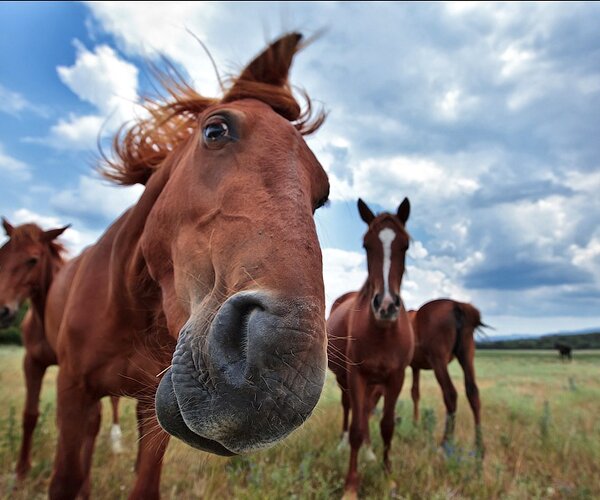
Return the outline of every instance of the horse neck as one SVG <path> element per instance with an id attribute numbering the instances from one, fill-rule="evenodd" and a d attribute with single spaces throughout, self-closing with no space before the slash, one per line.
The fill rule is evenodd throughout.
<path id="1" fill-rule="evenodd" d="M 41 260 L 42 266 L 42 270 L 40 279 L 33 291 L 30 298 L 33 310 L 42 321 L 44 318 L 44 312 L 49 289 L 55 276 L 61 269 L 65 262 L 58 252 L 48 248 L 47 252 L 44 253 Z"/>
<path id="2" fill-rule="evenodd" d="M 147 218 L 169 177 L 170 165 L 164 165 L 150 177 L 138 202 L 121 217 L 105 235 L 113 237 L 111 255 L 109 263 L 109 299 L 116 303 L 135 303 L 136 297 L 145 296 L 139 291 L 142 286 L 151 287 L 154 282 L 149 279 L 148 269 L 141 250 L 141 239 Z M 135 283 L 130 277 L 136 276 Z M 114 234 L 110 235 L 112 229 Z"/>

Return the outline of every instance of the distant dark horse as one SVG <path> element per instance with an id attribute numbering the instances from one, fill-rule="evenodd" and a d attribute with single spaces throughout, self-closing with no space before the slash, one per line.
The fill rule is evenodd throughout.
<path id="1" fill-rule="evenodd" d="M 559 351 L 560 359 L 564 360 L 565 359 L 572 360 L 572 350 L 571 346 L 568 345 L 563 343 L 556 342 L 553 347 Z"/>

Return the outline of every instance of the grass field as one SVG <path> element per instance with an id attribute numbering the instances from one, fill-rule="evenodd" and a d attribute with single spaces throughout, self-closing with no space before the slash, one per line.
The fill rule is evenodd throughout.
<path id="1" fill-rule="evenodd" d="M 380 463 L 361 462 L 361 498 L 440 498 L 600 498 L 600 351 L 576 352 L 572 363 L 560 362 L 555 352 L 531 351 L 479 351 L 476 366 L 482 401 L 486 457 L 482 465 L 472 457 L 473 423 L 462 385 L 462 372 L 455 361 L 451 366 L 451 374 L 459 391 L 457 426 L 457 442 L 461 450 L 451 458 L 444 458 L 436 445 L 442 433 L 444 410 L 439 389 L 431 373 L 422 373 L 421 423 L 415 427 L 411 422 L 410 372 L 396 411 L 401 418 L 393 442 L 391 479 L 386 477 Z M 349 451 L 337 452 L 341 423 L 340 391 L 329 376 L 320 403 L 309 421 L 288 439 L 273 449 L 250 456 L 227 459 L 206 455 L 171 439 L 164 468 L 161 491 L 164 498 L 191 499 L 241 498 L 248 499 L 310 498 L 341 498 Z M 20 416 L 24 397 L 21 348 L 3 347 L 0 352 L 0 495 L 4 498 L 28 499 L 45 498 L 52 467 L 55 438 L 55 367 L 47 374 L 43 389 L 40 421 L 35 436 L 31 477 L 16 491 L 13 472 L 21 434 Z M 125 454 L 111 455 L 108 437 L 110 422 L 109 403 L 104 401 L 104 420 L 95 455 L 93 474 L 93 498 L 111 499 L 126 498 L 132 484 L 137 435 L 132 400 L 124 400 L 121 406 Z M 378 423 L 374 417 L 370 422 L 375 452 L 381 456 L 381 442 L 378 432 Z M 397 485 L 390 490 L 390 479 Z"/>

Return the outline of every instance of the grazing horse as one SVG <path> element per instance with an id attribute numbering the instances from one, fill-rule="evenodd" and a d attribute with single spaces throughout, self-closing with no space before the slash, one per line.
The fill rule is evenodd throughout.
<path id="1" fill-rule="evenodd" d="M 349 438 L 351 448 L 349 468 L 345 484 L 345 497 L 357 497 L 359 480 L 357 470 L 357 459 L 359 448 L 368 435 L 368 419 L 375 391 L 381 391 L 384 397 L 384 407 L 380 428 L 384 446 L 383 458 L 386 471 L 390 471 L 389 451 L 395 423 L 395 406 L 403 384 L 405 370 L 413 355 L 414 339 L 408 316 L 400 296 L 400 289 L 405 267 L 405 255 L 409 245 L 409 235 L 404 228 L 410 212 L 409 200 L 405 198 L 395 214 L 385 213 L 376 216 L 362 200 L 357 201 L 361 218 L 369 226 L 364 238 L 364 247 L 367 253 L 368 279 L 359 291 L 347 293 L 334 302 L 327 324 L 329 367 L 334 373 L 342 392 L 342 403 L 344 411 L 344 437 L 347 430 L 350 410 L 352 419 Z"/>
<path id="2" fill-rule="evenodd" d="M 416 423 L 419 417 L 419 378 L 420 370 L 433 370 L 436 378 L 442 390 L 444 401 L 447 411 L 442 447 L 447 451 L 451 450 L 454 433 L 457 398 L 457 392 L 448 373 L 447 365 L 456 357 L 463 369 L 466 393 L 474 416 L 475 426 L 475 445 L 478 456 L 483 457 L 484 447 L 480 421 L 480 402 L 479 393 L 475 378 L 474 359 L 475 349 L 474 332 L 478 328 L 486 325 L 482 322 L 479 310 L 470 304 L 447 299 L 439 299 L 427 303 L 416 311 L 408 311 L 415 336 L 415 350 L 411 365 L 413 376 L 413 381 L 411 393 L 413 402 L 413 418 Z"/>
<path id="3" fill-rule="evenodd" d="M 165 80 L 169 97 L 147 101 L 148 115 L 115 138 L 115 158 L 106 168 L 107 176 L 121 185 L 141 183 L 146 187 L 138 202 L 118 219 L 96 243 L 68 265 L 53 285 L 45 320 L 60 361 L 57 383 L 59 437 L 50 489 L 52 500 L 89 495 L 89 476 L 94 440 L 99 424 L 99 399 L 109 393 L 137 398 L 140 433 L 136 482 L 129 498 L 158 498 L 160 472 L 169 434 L 198 449 L 225 456 L 250 452 L 274 445 L 307 420 L 320 396 L 326 373 L 326 344 L 322 258 L 312 214 L 328 199 L 329 185 L 326 173 L 302 137 L 320 126 L 325 116 L 311 114 L 310 102 L 303 113 L 288 84 L 288 72 L 294 55 L 301 47 L 301 35 L 292 32 L 277 40 L 247 66 L 218 99 L 203 97 L 179 79 Z"/>
<path id="4" fill-rule="evenodd" d="M 572 350 L 571 346 L 568 345 L 563 343 L 557 342 L 554 344 L 554 348 L 558 350 L 559 352 L 560 359 L 563 360 L 567 359 L 568 360 L 572 360 Z"/>
<path id="5" fill-rule="evenodd" d="M 46 338 L 44 327 L 45 307 L 49 288 L 55 276 L 64 265 L 64 247 L 55 240 L 70 226 L 45 231 L 35 224 L 25 224 L 15 227 L 3 218 L 2 223 L 9 240 L 0 248 L 0 329 L 8 326 L 13 320 L 22 303 L 27 299 L 31 301 L 31 306 L 25 316 L 21 326 L 25 355 L 23 364 L 26 384 L 26 399 L 23 414 L 23 430 L 21 446 L 16 468 L 17 480 L 24 480 L 31 467 L 30 455 L 33 434 L 39 415 L 39 398 L 43 376 L 48 367 L 57 363 L 56 356 Z M 118 418 L 118 398 L 113 403 L 113 420 L 118 424 L 113 426 L 111 437 L 114 448 L 120 449 Z"/>

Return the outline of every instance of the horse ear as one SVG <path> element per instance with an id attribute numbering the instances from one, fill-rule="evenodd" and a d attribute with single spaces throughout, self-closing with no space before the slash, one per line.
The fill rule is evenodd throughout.
<path id="1" fill-rule="evenodd" d="M 302 35 L 298 33 L 290 33 L 283 36 L 268 46 L 265 50 L 246 66 L 235 82 L 241 81 L 261 83 L 281 87 L 286 86 L 289 71 L 294 55 L 299 50 Z M 229 100 L 240 92 L 236 82 L 232 88 L 228 91 L 224 100 Z"/>
<path id="2" fill-rule="evenodd" d="M 373 213 L 363 200 L 359 198 L 357 203 L 359 212 L 361 217 L 364 222 L 368 225 L 372 222 L 375 217 Z"/>
<path id="3" fill-rule="evenodd" d="M 52 229 L 44 232 L 44 236 L 43 237 L 44 241 L 48 242 L 52 241 L 62 234 L 65 230 L 72 226 L 69 224 L 61 228 Z"/>
<path id="4" fill-rule="evenodd" d="M 409 217 L 410 213 L 410 204 L 409 200 L 406 196 L 398 208 L 397 213 L 398 218 L 402 221 L 403 224 L 405 224 Z"/>
<path id="5" fill-rule="evenodd" d="M 2 223 L 6 233 L 6 235 L 10 237 L 14 231 L 14 226 L 12 226 L 3 216 L 2 219 Z"/>

